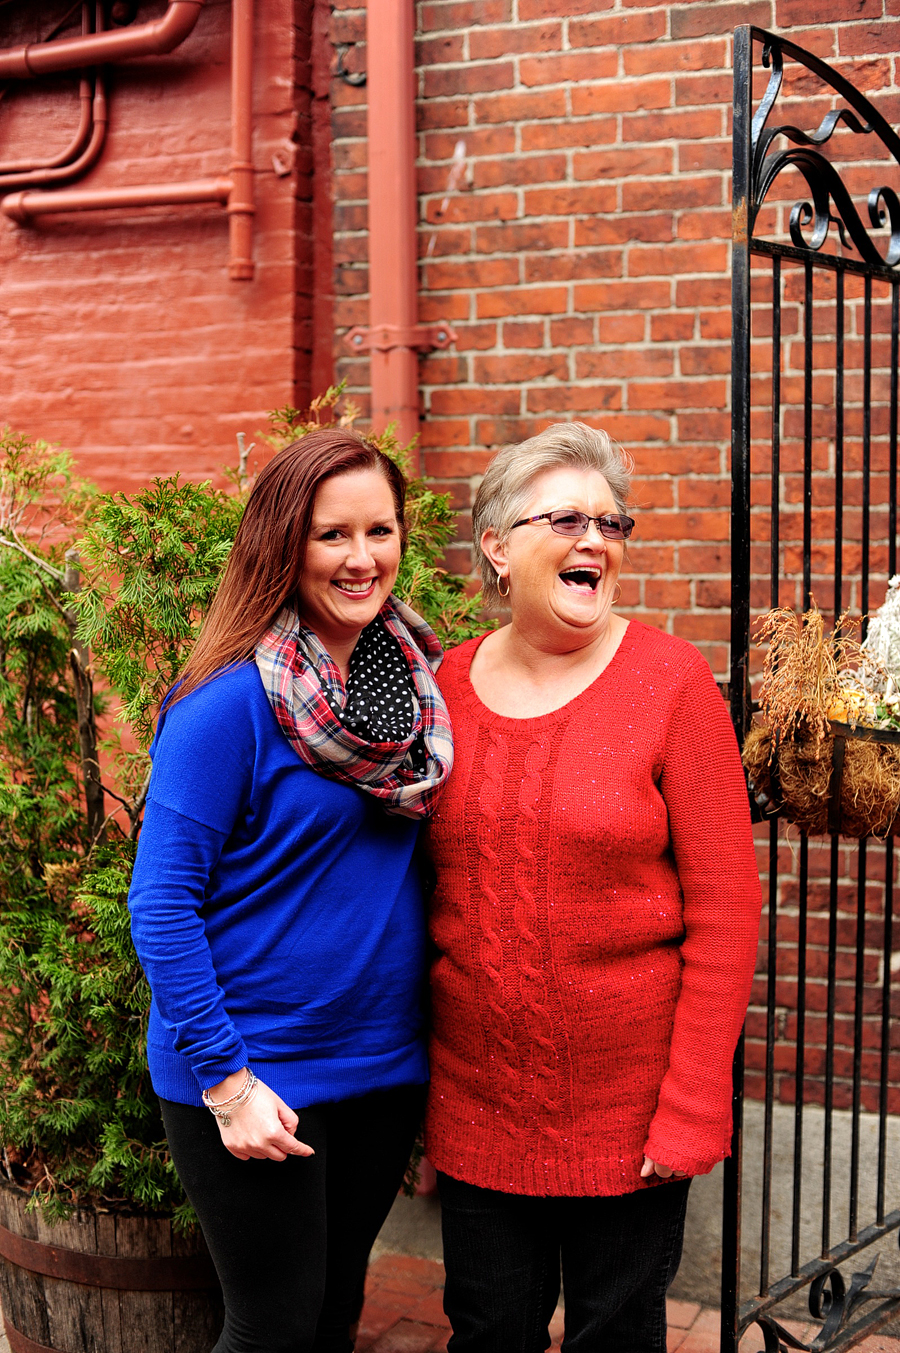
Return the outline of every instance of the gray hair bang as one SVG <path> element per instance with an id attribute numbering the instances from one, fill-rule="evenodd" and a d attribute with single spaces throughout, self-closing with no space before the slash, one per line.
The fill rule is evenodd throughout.
<path id="1" fill-rule="evenodd" d="M 615 500 L 617 512 L 626 514 L 633 462 L 626 452 L 614 444 L 606 432 L 576 421 L 556 424 L 522 443 L 503 448 L 490 463 L 476 495 L 473 511 L 473 541 L 476 560 L 480 569 L 486 603 L 496 605 L 502 600 L 497 589 L 495 571 L 481 548 L 481 537 L 486 530 L 492 529 L 500 541 L 505 541 L 514 523 L 524 512 L 535 480 L 544 473 L 564 466 L 599 471 L 606 479 Z"/>

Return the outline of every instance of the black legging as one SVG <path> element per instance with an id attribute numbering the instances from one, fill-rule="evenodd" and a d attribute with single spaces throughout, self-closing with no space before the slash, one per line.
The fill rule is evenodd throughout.
<path id="1" fill-rule="evenodd" d="M 368 1253 L 399 1189 L 423 1109 L 425 1086 L 404 1086 L 341 1102 L 300 1109 L 296 1136 L 316 1150 L 313 1157 L 288 1157 L 285 1161 L 239 1160 L 224 1148 L 215 1119 L 207 1110 L 163 1100 L 160 1105 L 176 1170 L 196 1211 L 221 1282 L 225 1304 L 225 1325 L 212 1353 L 348 1353 L 353 1349 L 348 1330 L 360 1313 Z"/>

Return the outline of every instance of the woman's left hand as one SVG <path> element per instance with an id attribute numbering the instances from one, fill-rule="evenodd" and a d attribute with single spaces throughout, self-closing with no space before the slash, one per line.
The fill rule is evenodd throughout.
<path id="1" fill-rule="evenodd" d="M 645 1156 L 643 1165 L 640 1172 L 640 1178 L 648 1178 L 655 1174 L 662 1179 L 677 1178 L 687 1178 L 686 1172 L 675 1170 L 661 1163 L 655 1162 L 650 1158 Z"/>

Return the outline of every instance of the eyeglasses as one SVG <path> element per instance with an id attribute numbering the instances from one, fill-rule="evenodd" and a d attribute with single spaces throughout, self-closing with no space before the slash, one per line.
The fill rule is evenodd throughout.
<path id="1" fill-rule="evenodd" d="M 609 514 L 593 517 L 579 511 L 563 509 L 558 509 L 517 521 L 510 529 L 548 519 L 553 531 L 566 537 L 580 537 L 586 533 L 591 522 L 594 523 L 603 537 L 610 540 L 627 540 L 631 535 L 636 521 L 625 514 Z"/>

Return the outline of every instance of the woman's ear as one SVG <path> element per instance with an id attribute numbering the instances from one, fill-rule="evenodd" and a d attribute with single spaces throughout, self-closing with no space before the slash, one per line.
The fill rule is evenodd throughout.
<path id="1" fill-rule="evenodd" d="M 505 574 L 508 569 L 508 559 L 505 545 L 500 540 L 493 528 L 488 528 L 483 533 L 481 539 L 481 549 L 496 573 Z"/>

